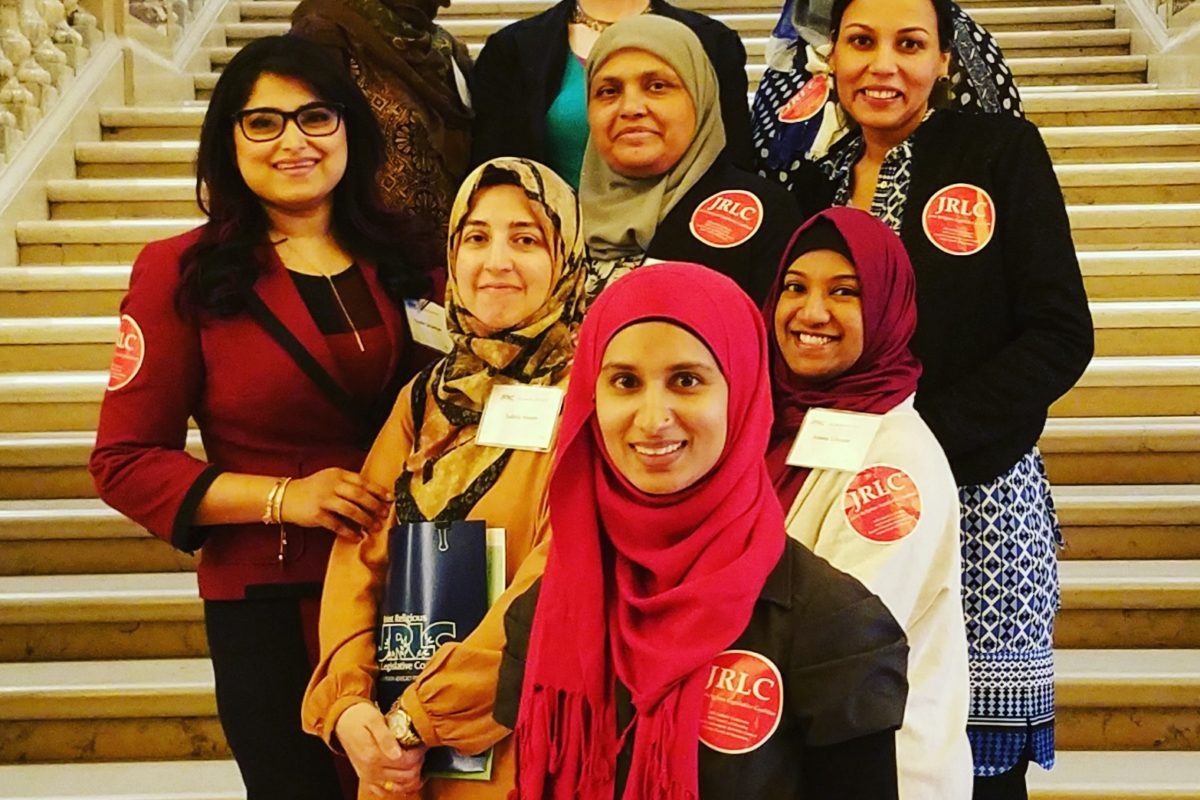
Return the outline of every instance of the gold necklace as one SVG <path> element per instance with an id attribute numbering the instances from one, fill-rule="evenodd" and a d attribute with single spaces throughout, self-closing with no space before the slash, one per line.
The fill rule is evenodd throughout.
<path id="1" fill-rule="evenodd" d="M 598 33 L 602 33 L 609 27 L 617 20 L 602 20 L 592 16 L 586 12 L 583 8 L 580 0 L 576 0 L 570 21 L 571 24 L 580 24 Z M 647 14 L 650 10 L 650 4 L 649 3 L 637 14 Z"/>
<path id="2" fill-rule="evenodd" d="M 365 353 L 365 347 L 359 331 L 342 298 L 330 273 L 323 272 L 310 263 L 301 258 L 301 265 L 326 279 L 341 310 L 354 335 L 359 351 Z M 295 247 L 290 245 L 288 237 L 272 243 L 277 247 L 287 243 L 289 251 L 293 253 L 293 257 L 297 255 Z"/>

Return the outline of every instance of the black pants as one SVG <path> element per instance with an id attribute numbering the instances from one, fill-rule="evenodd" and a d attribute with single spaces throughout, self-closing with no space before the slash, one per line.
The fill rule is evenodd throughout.
<path id="1" fill-rule="evenodd" d="M 1026 773 L 1030 762 L 1027 758 L 1021 760 L 1013 769 L 995 776 L 987 777 L 975 777 L 974 782 L 973 800 L 1027 800 Z"/>
<path id="2" fill-rule="evenodd" d="M 302 732 L 300 718 L 301 701 L 312 670 L 301 613 L 301 603 L 317 603 L 317 598 L 287 598 L 232 601 L 204 601 L 206 629 L 216 680 L 216 694 L 219 718 L 247 789 L 247 800 L 339 800 L 343 797 L 332 754 L 320 739 Z"/>

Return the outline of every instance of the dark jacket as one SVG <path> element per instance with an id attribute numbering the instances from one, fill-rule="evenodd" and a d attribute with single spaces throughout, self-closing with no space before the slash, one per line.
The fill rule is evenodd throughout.
<path id="1" fill-rule="evenodd" d="M 777 729 L 758 748 L 742 754 L 724 754 L 698 742 L 700 799 L 767 798 L 774 800 L 888 800 L 898 796 L 893 732 L 902 724 L 907 694 L 907 644 L 902 630 L 880 600 L 852 577 L 837 570 L 793 540 L 789 540 L 783 556 L 764 586 L 746 631 L 727 649 L 748 651 L 768 658 L 778 669 L 783 680 L 783 709 Z M 516 726 L 530 634 L 541 581 L 511 604 L 506 616 L 506 644 L 500 671 L 494 715 L 500 723 L 512 729 Z M 629 691 L 617 682 L 617 729 L 624 730 L 633 718 Z M 628 773 L 633 736 L 618 758 L 616 797 L 621 797 Z"/>
<path id="2" fill-rule="evenodd" d="M 198 527 L 193 524 L 196 509 L 214 479 L 223 472 L 302 477 L 330 467 L 359 471 L 373 437 L 375 411 L 351 409 L 319 388 L 309 373 L 249 313 L 197 323 L 178 314 L 175 304 L 181 253 L 198 238 L 199 230 L 147 245 L 138 256 L 120 312 L 135 319 L 143 338 L 144 359 L 132 380 L 121 388 L 105 392 L 96 443 L 89 466 L 102 500 L 176 547 L 191 552 L 203 546 L 198 569 L 200 592 L 206 599 L 231 600 L 283 590 L 316 590 L 322 582 L 334 534 L 324 529 L 288 526 L 285 560 L 279 562 L 280 526 L 255 523 Z M 327 344 L 284 266 L 275 257 L 254 286 L 254 293 L 315 360 L 315 369 L 337 385 L 340 373 Z M 381 287 L 372 266 L 361 268 L 394 346 L 388 385 L 397 387 L 411 371 L 412 347 L 403 315 Z M 184 450 L 189 417 L 194 417 L 201 431 L 207 460 L 199 460 Z M 381 400 L 384 416 L 391 403 Z"/>
<path id="3" fill-rule="evenodd" d="M 764 302 L 790 239 L 803 218 L 793 197 L 779 184 L 738 168 L 722 156 L 680 200 L 660 223 L 648 248 L 647 257 L 660 260 L 688 261 L 707 266 L 731 277 L 759 304 Z M 706 243 L 692 228 L 692 220 L 708 200 L 718 193 L 734 190 L 749 192 L 761 202 L 762 218 L 758 229 L 745 241 L 730 247 L 716 247 Z"/>
<path id="4" fill-rule="evenodd" d="M 1093 354 L 1093 329 L 1065 205 L 1046 147 L 1033 123 L 1006 116 L 939 112 L 923 123 L 914 135 L 911 183 L 900 234 L 913 263 L 917 280 L 918 326 L 912 347 L 924 365 L 915 405 L 944 448 L 959 485 L 983 484 L 1004 473 L 1034 446 L 1042 432 L 1050 405 L 1077 382 Z M 938 248 L 925 233 L 922 218 L 927 202 L 942 189 L 960 182 L 984 189 L 994 201 L 996 223 L 991 241 L 974 255 L 951 255 Z M 834 188 L 814 169 L 807 169 L 795 187 L 796 197 L 808 213 L 829 206 Z"/>
<path id="5" fill-rule="evenodd" d="M 473 166 L 499 156 L 518 156 L 546 162 L 545 115 L 559 92 L 569 50 L 567 31 L 575 0 L 563 0 L 544 12 L 509 25 L 489 37 L 474 66 L 471 83 L 472 102 L 475 115 L 472 150 Z M 685 23 L 697 35 L 715 69 L 719 81 L 720 102 L 727 140 L 726 153 L 743 168 L 753 169 L 745 48 L 737 34 L 725 25 L 705 15 L 673 6 L 662 0 L 651 0 L 654 13 Z"/>

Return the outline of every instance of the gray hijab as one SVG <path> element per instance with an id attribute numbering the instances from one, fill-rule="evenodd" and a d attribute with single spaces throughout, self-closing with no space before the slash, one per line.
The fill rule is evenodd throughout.
<path id="1" fill-rule="evenodd" d="M 674 69 L 692 98 L 696 111 L 696 134 L 678 162 L 662 175 L 645 178 L 629 178 L 618 173 L 603 160 L 589 138 L 581 174 L 580 197 L 587 245 L 593 258 L 608 262 L 644 255 L 661 220 L 710 168 L 724 148 L 726 140 L 718 99 L 717 75 L 697 36 L 685 24 L 660 16 L 640 15 L 622 19 L 605 30 L 594 45 L 587 63 L 587 84 L 590 92 L 591 81 L 601 66 L 617 51 L 629 49 L 643 50 L 660 58 Z"/>

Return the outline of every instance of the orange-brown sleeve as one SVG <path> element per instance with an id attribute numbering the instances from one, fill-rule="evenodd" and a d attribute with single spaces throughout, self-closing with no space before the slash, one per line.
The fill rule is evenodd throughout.
<path id="1" fill-rule="evenodd" d="M 478 754 L 504 738 L 510 731 L 495 721 L 492 715 L 501 658 L 505 642 L 504 616 L 512 602 L 526 592 L 544 572 L 550 541 L 548 518 L 543 507 L 534 524 L 533 548 L 517 570 L 510 584 L 474 631 L 461 642 L 442 646 L 416 681 L 407 688 L 400 701 L 423 741 L 430 746 L 446 745 L 466 754 Z"/>
<path id="2" fill-rule="evenodd" d="M 376 632 L 379 602 L 386 579 L 388 564 L 388 533 L 392 525 L 393 509 L 386 526 L 357 539 L 338 537 L 333 547 L 326 575 L 319 620 L 320 660 L 307 688 L 302 707 L 303 730 L 319 736 L 336 749 L 334 730 L 341 713 L 358 702 L 374 702 L 376 674 Z M 413 426 L 411 407 L 411 387 L 411 383 L 400 392 L 391 415 L 378 436 L 363 466 L 362 473 L 368 480 L 388 488 L 394 485 L 412 448 Z"/>

